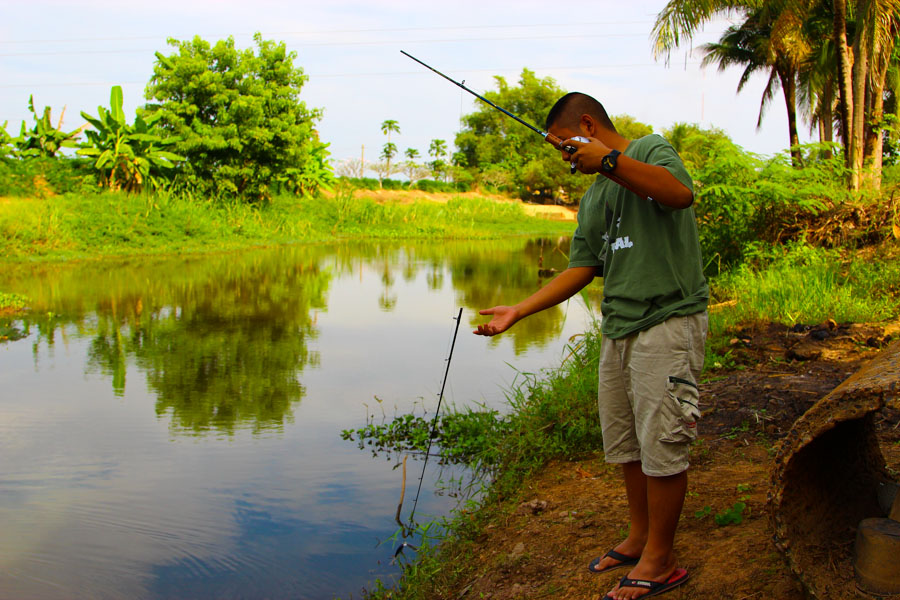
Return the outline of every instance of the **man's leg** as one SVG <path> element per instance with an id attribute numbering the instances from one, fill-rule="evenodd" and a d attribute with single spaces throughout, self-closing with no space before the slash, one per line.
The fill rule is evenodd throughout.
<path id="1" fill-rule="evenodd" d="M 643 475 L 638 464 L 638 474 L 645 478 L 647 495 L 644 504 L 647 510 L 648 525 L 647 540 L 642 552 L 640 561 L 628 574 L 628 578 L 664 582 L 676 571 L 677 563 L 673 547 L 675 534 L 683 505 L 687 487 L 687 471 L 674 475 L 663 477 L 648 477 Z M 633 600 L 646 594 L 648 590 L 639 588 L 628 587 L 618 588 L 618 586 L 609 594 L 618 600 Z M 635 514 L 640 512 L 640 501 L 633 505 L 629 491 L 629 508 L 633 519 Z M 626 467 L 626 487 L 630 489 L 628 470 Z"/>
<path id="2" fill-rule="evenodd" d="M 648 513 L 647 477 L 642 472 L 640 462 L 622 463 L 622 471 L 625 482 L 629 510 L 630 526 L 627 538 L 613 548 L 617 552 L 628 557 L 641 557 L 648 539 L 649 524 Z M 598 570 L 615 567 L 620 562 L 612 557 L 604 557 L 594 568 Z"/>
<path id="3" fill-rule="evenodd" d="M 696 420 L 699 416 L 699 396 L 696 380 L 702 368 L 706 322 L 705 313 L 688 317 L 676 317 L 636 335 L 629 347 L 623 362 L 629 376 L 629 385 L 634 404 L 635 429 L 640 440 L 641 452 L 640 473 L 646 477 L 647 541 L 638 563 L 628 574 L 629 579 L 664 582 L 676 573 L 677 565 L 673 547 L 675 534 L 686 494 L 689 445 L 696 435 Z M 647 587 L 618 587 L 609 595 L 618 600 L 633 600 L 647 594 Z M 638 501 L 631 512 L 639 515 L 642 508 Z M 630 481 L 626 475 L 626 488 Z"/>
<path id="4" fill-rule="evenodd" d="M 622 464 L 631 520 L 631 525 L 627 538 L 612 549 L 626 557 L 636 558 L 640 556 L 647 539 L 648 531 L 646 478 L 641 471 L 640 449 L 634 426 L 631 402 L 629 395 L 630 384 L 622 366 L 622 354 L 624 347 L 618 340 L 604 339 L 601 346 L 598 395 L 600 418 L 603 429 L 603 443 L 607 462 Z M 589 568 L 597 571 L 615 568 L 621 560 L 607 556 Z"/>

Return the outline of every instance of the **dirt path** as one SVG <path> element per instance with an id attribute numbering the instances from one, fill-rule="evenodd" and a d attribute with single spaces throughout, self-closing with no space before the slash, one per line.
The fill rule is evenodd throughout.
<path id="1" fill-rule="evenodd" d="M 741 333 L 733 342 L 736 361 L 749 365 L 702 385 L 704 412 L 702 438 L 693 449 L 688 493 L 676 545 L 682 565 L 692 574 L 689 583 L 663 597 L 682 600 L 707 598 L 801 600 L 805 595 L 771 541 L 772 534 L 764 507 L 775 446 L 797 417 L 855 370 L 895 334 L 897 327 L 828 325 L 793 330 L 772 325 Z M 539 599 L 600 599 L 627 571 L 623 570 L 601 575 L 588 573 L 586 565 L 626 536 L 626 500 L 617 469 L 604 463 L 600 455 L 551 464 L 526 484 L 526 502 L 488 528 L 477 546 L 471 570 L 459 589 L 449 590 L 442 598 Z M 880 441 L 890 468 L 900 472 L 900 414 L 881 414 Z M 740 523 L 719 527 L 714 517 L 735 507 L 737 501 L 745 504 Z"/>

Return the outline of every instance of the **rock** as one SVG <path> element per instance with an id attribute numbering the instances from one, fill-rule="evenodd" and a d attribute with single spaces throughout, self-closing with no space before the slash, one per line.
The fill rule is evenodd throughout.
<path id="1" fill-rule="evenodd" d="M 524 554 L 525 550 L 525 546 L 523 542 L 518 542 L 514 547 L 510 555 L 511 558 L 516 558 Z"/>
<path id="2" fill-rule="evenodd" d="M 544 511 L 548 507 L 548 503 L 545 501 L 535 499 L 521 504 L 520 505 L 517 510 L 517 514 L 538 514 Z"/>

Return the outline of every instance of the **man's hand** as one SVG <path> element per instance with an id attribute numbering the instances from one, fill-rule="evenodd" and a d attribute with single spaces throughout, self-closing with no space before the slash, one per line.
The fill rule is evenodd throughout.
<path id="1" fill-rule="evenodd" d="M 587 138 L 590 142 L 583 142 L 572 139 L 567 139 L 562 142 L 562 147 L 569 146 L 576 148 L 576 152 L 569 154 L 562 149 L 563 159 L 575 165 L 578 170 L 585 174 L 594 174 L 600 172 L 602 160 L 612 150 L 597 138 Z"/>
<path id="2" fill-rule="evenodd" d="M 494 315 L 490 322 L 480 325 L 472 332 L 478 335 L 491 336 L 501 333 L 509 328 L 520 319 L 518 312 L 514 307 L 506 306 L 499 306 L 488 309 L 480 310 L 478 314 L 485 315 Z"/>

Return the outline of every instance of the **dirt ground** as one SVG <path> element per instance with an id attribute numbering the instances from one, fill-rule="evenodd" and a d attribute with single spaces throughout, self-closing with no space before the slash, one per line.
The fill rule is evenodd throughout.
<path id="1" fill-rule="evenodd" d="M 732 342 L 737 362 L 746 367 L 719 375 L 701 386 L 704 409 L 700 441 L 693 447 L 688 493 L 675 546 L 682 566 L 690 572 L 690 582 L 663 597 L 675 599 L 756 599 L 802 600 L 804 593 L 774 545 L 765 506 L 774 449 L 796 418 L 853 372 L 898 333 L 899 326 L 838 325 L 833 322 L 810 328 L 769 325 L 741 332 Z M 449 590 L 445 598 L 536 599 L 601 599 L 628 570 L 597 575 L 588 572 L 586 565 L 625 537 L 627 525 L 627 504 L 617 468 L 605 464 L 599 455 L 551 464 L 527 484 L 526 501 L 499 523 L 489 526 L 479 542 L 474 573 L 456 590 Z M 900 472 L 900 415 L 886 411 L 879 416 L 879 439 L 889 467 Z M 737 501 L 747 504 L 740 523 L 718 526 L 714 517 L 733 507 Z M 835 573 L 844 579 L 852 578 L 852 573 Z"/>

